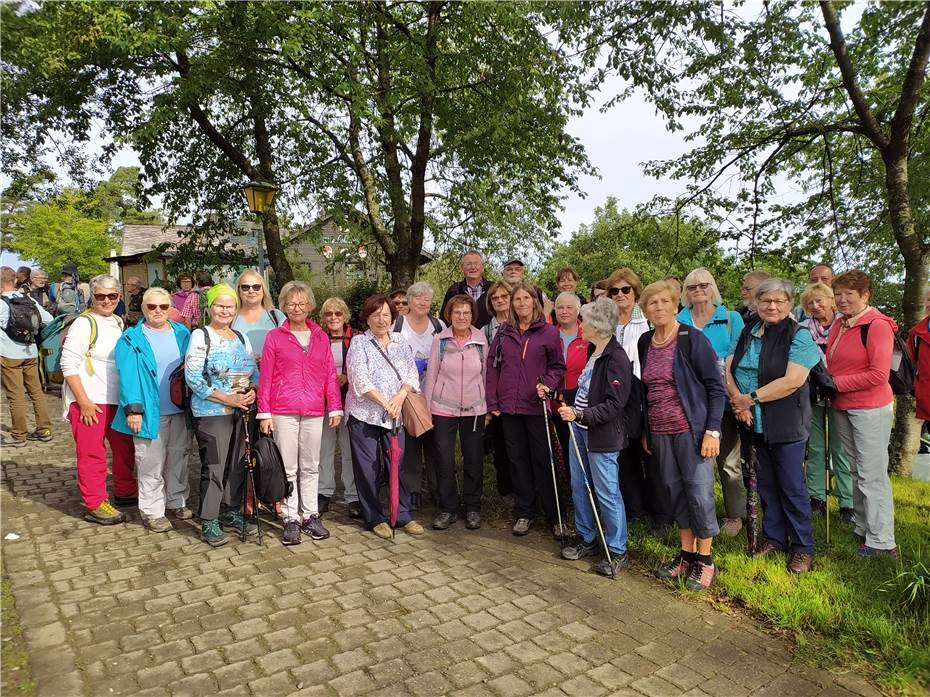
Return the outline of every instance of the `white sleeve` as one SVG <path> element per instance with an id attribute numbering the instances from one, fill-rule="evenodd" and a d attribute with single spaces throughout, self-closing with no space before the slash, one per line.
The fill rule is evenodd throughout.
<path id="1" fill-rule="evenodd" d="M 71 323 L 61 350 L 61 361 L 62 375 L 66 377 L 79 374 L 81 364 L 84 359 L 89 348 L 91 329 L 91 320 L 87 317 L 78 316 Z"/>

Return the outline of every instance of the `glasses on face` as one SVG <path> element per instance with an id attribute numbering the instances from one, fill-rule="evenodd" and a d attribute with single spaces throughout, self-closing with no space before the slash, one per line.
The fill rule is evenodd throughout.
<path id="1" fill-rule="evenodd" d="M 169 304 L 153 304 L 149 303 L 145 305 L 149 311 L 153 311 L 158 310 L 165 312 L 169 310 Z"/>
<path id="2" fill-rule="evenodd" d="M 326 317 L 336 317 L 340 318 L 344 316 L 342 311 L 335 310 L 337 311 L 327 311 L 323 312 L 323 316 Z"/>
<path id="3" fill-rule="evenodd" d="M 119 298 L 119 293 L 110 293 L 106 294 L 100 293 L 94 293 L 94 299 L 99 302 L 109 301 L 110 302 L 117 302 Z"/>
<path id="4" fill-rule="evenodd" d="M 614 297 L 621 293 L 628 295 L 632 290 L 632 286 L 622 286 L 620 287 L 611 287 L 608 292 L 609 297 Z"/>
<path id="5" fill-rule="evenodd" d="M 471 311 L 467 309 L 465 310 L 451 312 L 451 317 L 461 319 L 471 319 Z"/>
<path id="6" fill-rule="evenodd" d="M 290 302 L 285 304 L 285 309 L 307 309 L 309 306 L 309 302 Z"/>
<path id="7" fill-rule="evenodd" d="M 745 285 L 741 287 L 741 292 L 747 294 L 754 292 L 755 288 L 753 287 L 745 286 Z"/>
<path id="8" fill-rule="evenodd" d="M 758 306 L 783 306 L 789 303 L 791 301 L 784 299 L 763 298 L 757 301 Z"/>
<path id="9" fill-rule="evenodd" d="M 504 302 L 509 301 L 510 297 L 508 294 L 499 294 L 491 297 L 492 302 Z"/>
<path id="10" fill-rule="evenodd" d="M 686 286 L 687 291 L 692 292 L 696 290 L 706 290 L 710 287 L 710 283 L 704 282 L 693 284 Z"/>
<path id="11" fill-rule="evenodd" d="M 257 292 L 262 290 L 262 284 L 258 283 L 253 284 L 240 284 L 239 289 L 244 292 L 251 291 Z"/>
<path id="12" fill-rule="evenodd" d="M 213 304 L 212 309 L 219 312 L 223 312 L 234 313 L 236 310 L 236 305 L 219 305 Z"/>
<path id="13" fill-rule="evenodd" d="M 394 303 L 395 306 L 409 306 L 409 302 L 405 300 L 395 300 Z"/>

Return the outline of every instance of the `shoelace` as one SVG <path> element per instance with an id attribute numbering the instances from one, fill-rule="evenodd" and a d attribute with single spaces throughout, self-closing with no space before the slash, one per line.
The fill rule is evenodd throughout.
<path id="1" fill-rule="evenodd" d="M 109 516 L 116 515 L 120 512 L 116 509 L 108 500 L 101 503 L 99 509 L 103 513 Z"/>

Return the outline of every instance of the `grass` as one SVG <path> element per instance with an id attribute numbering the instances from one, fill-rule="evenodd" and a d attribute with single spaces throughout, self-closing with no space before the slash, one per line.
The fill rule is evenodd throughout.
<path id="1" fill-rule="evenodd" d="M 3 694 L 27 697 L 35 694 L 37 686 L 30 674 L 27 653 L 22 631 L 15 608 L 10 582 L 4 573 L 0 590 L 0 623 L 2 638 L 2 654 L 0 660 Z"/>

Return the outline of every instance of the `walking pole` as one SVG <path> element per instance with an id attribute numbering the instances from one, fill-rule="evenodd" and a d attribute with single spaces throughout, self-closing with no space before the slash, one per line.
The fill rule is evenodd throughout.
<path id="1" fill-rule="evenodd" d="M 830 545 L 830 521 L 829 500 L 831 485 L 832 457 L 831 457 L 829 437 L 829 418 L 827 402 L 825 398 L 824 403 L 824 433 L 825 455 L 824 477 L 825 481 L 825 509 L 826 531 L 826 544 Z"/>
<path id="2" fill-rule="evenodd" d="M 249 412 L 247 411 L 242 414 L 242 420 L 244 432 L 245 450 L 245 463 L 248 480 L 248 486 L 245 488 L 251 488 L 252 494 L 252 517 L 257 526 L 258 544 L 262 545 L 262 532 L 258 510 L 258 504 L 254 473 L 255 464 L 252 455 L 251 440 L 249 434 Z M 245 525 L 243 525 L 241 536 L 243 543 L 246 537 Z M 243 521 L 246 519 L 243 513 Z M 246 491 L 246 498 L 248 495 L 248 491 Z"/>
<path id="3" fill-rule="evenodd" d="M 556 472 L 550 432 L 549 431 L 549 421 L 548 400 L 544 398 L 542 401 L 546 435 L 550 461 L 553 487 L 559 527 L 559 531 L 560 549 L 564 549 L 565 543 L 565 529 L 562 521 Z M 543 384 L 541 377 L 538 380 L 538 384 Z M 547 387 L 547 395 L 549 391 Z"/>
<path id="4" fill-rule="evenodd" d="M 605 553 L 607 561 L 611 570 L 611 578 L 615 579 L 615 573 L 609 549 L 598 511 L 598 508 L 595 494 L 588 479 L 588 474 L 578 446 L 574 428 L 574 423 L 569 423 L 570 438 L 582 473 L 598 531 Z"/>

